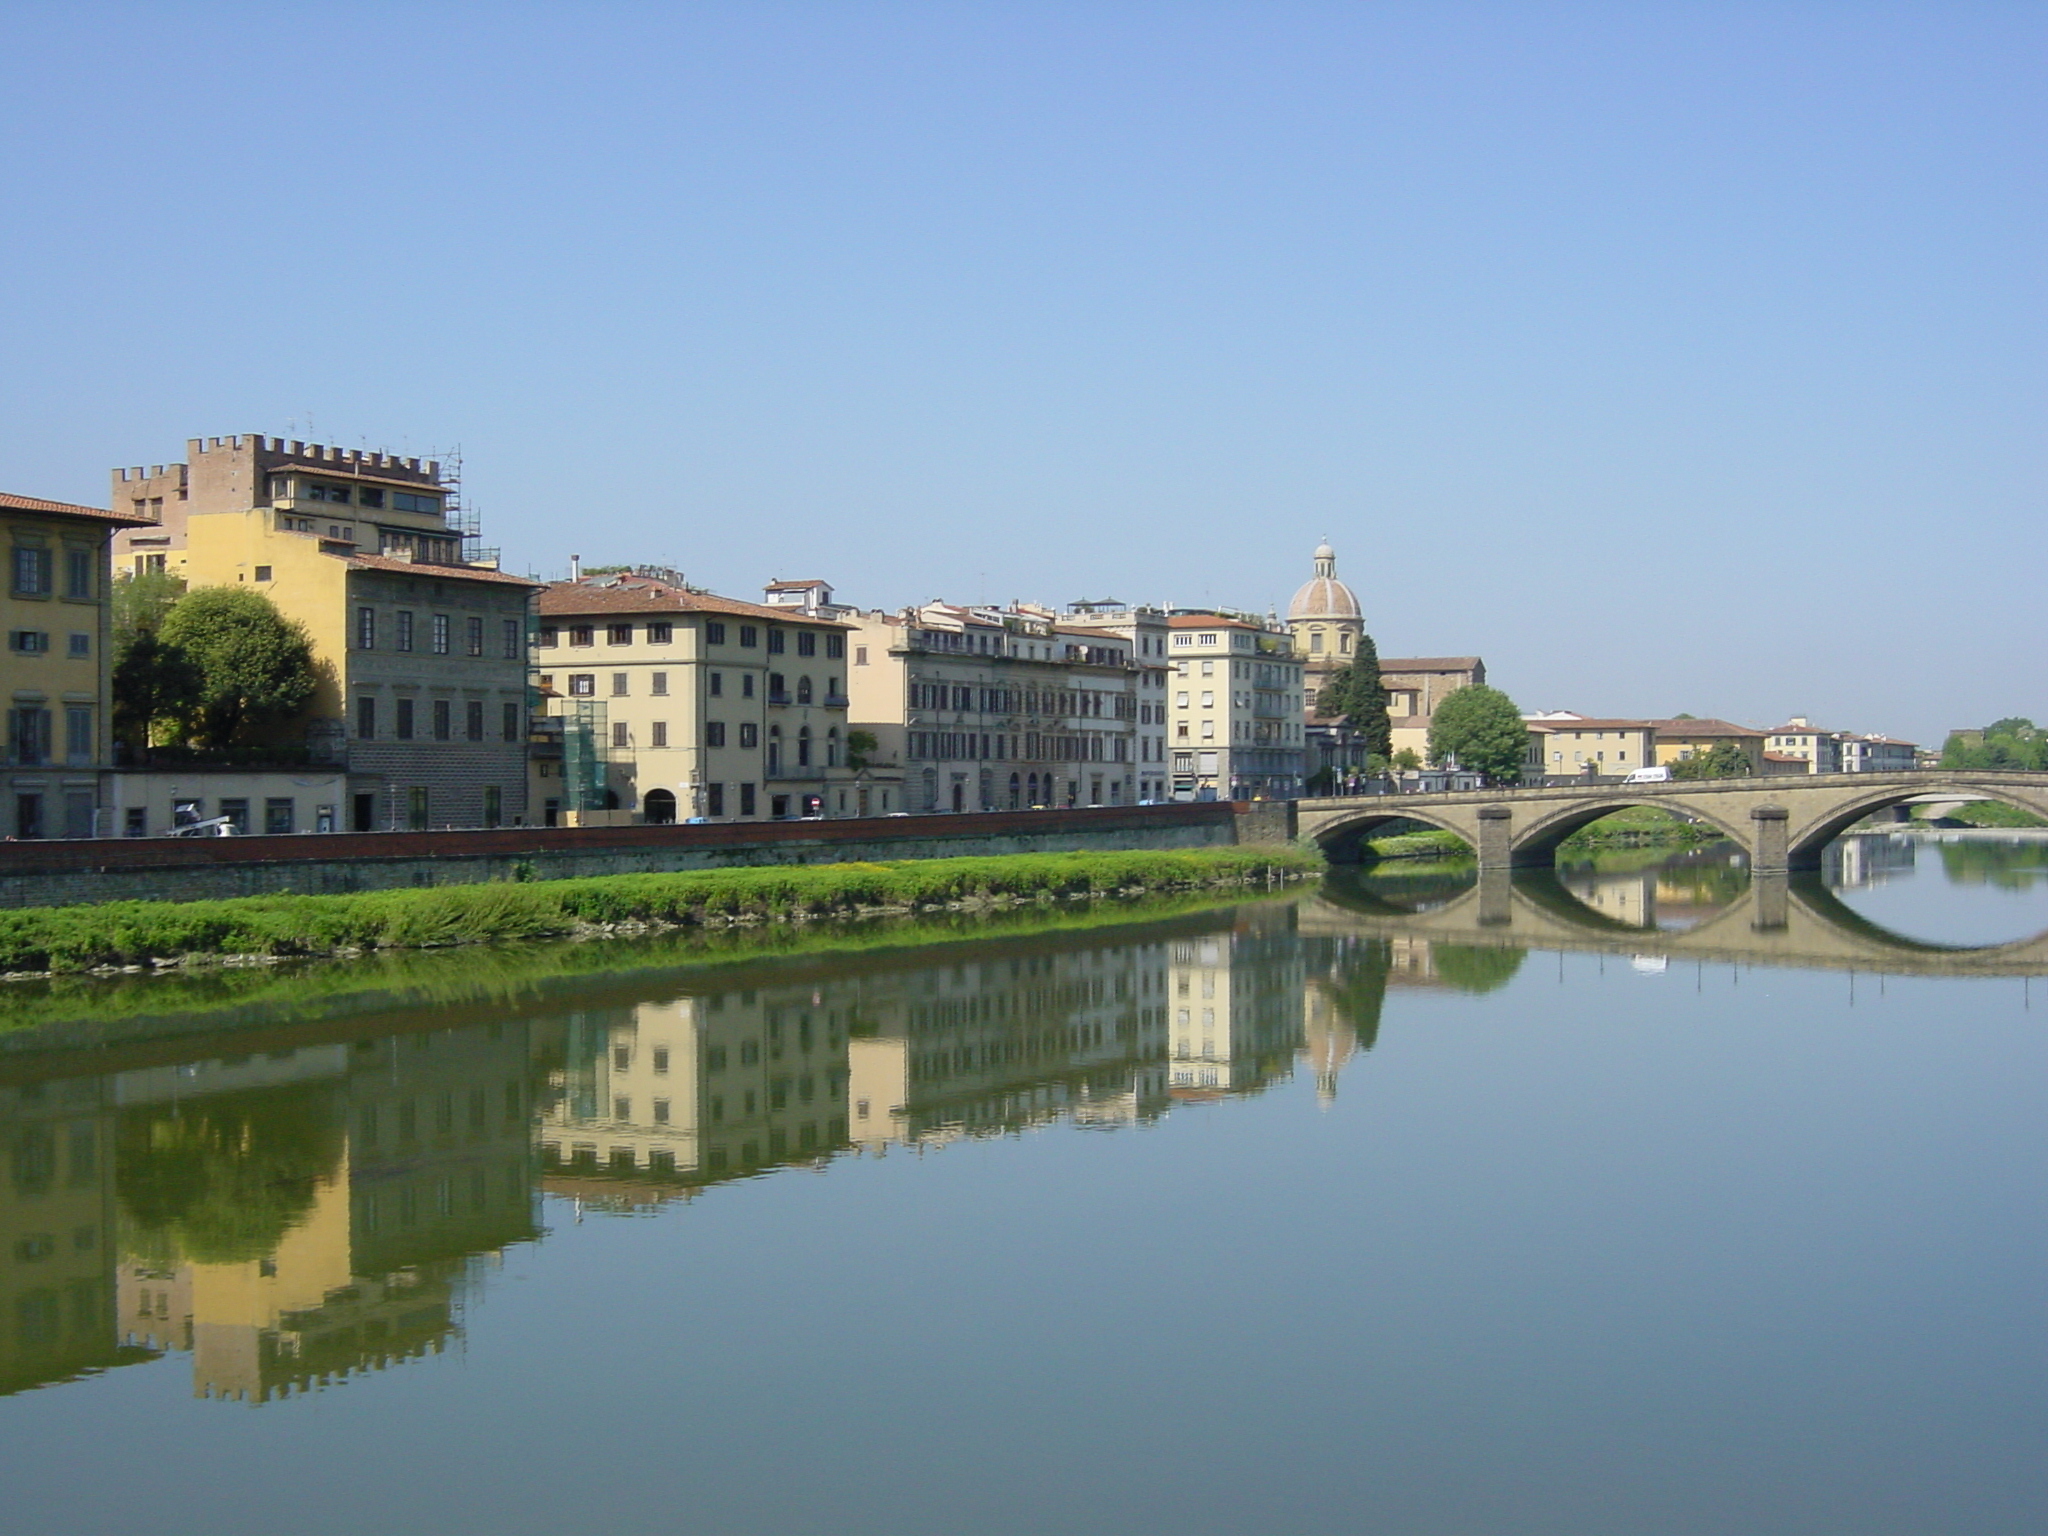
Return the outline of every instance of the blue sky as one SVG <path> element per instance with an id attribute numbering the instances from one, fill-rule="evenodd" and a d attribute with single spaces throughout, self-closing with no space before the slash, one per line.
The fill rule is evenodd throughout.
<path id="1" fill-rule="evenodd" d="M 568 561 L 663 560 L 734 596 L 775 577 L 825 576 L 852 602 L 1086 597 L 1282 608 L 1327 533 L 1385 654 L 1478 653 L 1523 706 L 1623 715 L 1691 710 L 1767 725 L 1791 713 L 1925 740 L 2014 711 L 2048 718 L 2034 613 L 2043 567 L 2045 9 L 2037 5 L 1091 4 L 51 5 L 4 3 L 0 487 L 104 504 L 109 466 L 174 460 L 188 437 L 254 431 L 413 452 L 459 442 L 470 496 L 512 568 L 560 575 Z"/>

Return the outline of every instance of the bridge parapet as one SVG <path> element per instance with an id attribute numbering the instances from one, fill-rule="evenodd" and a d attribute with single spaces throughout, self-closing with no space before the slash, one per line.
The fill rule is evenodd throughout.
<path id="1" fill-rule="evenodd" d="M 1472 846 L 1482 868 L 1538 867 L 1554 863 L 1557 845 L 1574 831 L 1614 811 L 1635 806 L 1657 806 L 1709 825 L 1742 847 L 1758 871 L 1817 869 L 1822 849 L 1846 828 L 1886 807 L 1923 800 L 1992 800 L 2048 818 L 2048 772 L 1914 770 L 1886 773 L 1859 773 L 1622 785 L 1572 786 L 1302 800 L 1295 805 L 1299 837 L 1317 844 L 1334 863 L 1358 862 L 1363 842 L 1391 821 L 1411 820 L 1452 832 Z"/>

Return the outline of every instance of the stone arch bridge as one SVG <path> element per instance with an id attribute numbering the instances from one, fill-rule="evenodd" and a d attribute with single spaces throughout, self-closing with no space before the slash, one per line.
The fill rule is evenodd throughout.
<path id="1" fill-rule="evenodd" d="M 2048 818 L 2048 772 L 1914 770 L 1909 771 L 1470 791 L 1427 794 L 1306 799 L 1295 803 L 1296 834 L 1337 863 L 1359 862 L 1362 844 L 1392 821 L 1411 820 L 1452 832 L 1474 846 L 1482 870 L 1549 866 L 1558 846 L 1569 834 L 1616 810 L 1637 806 L 1658 806 L 1713 828 L 1743 847 L 1756 874 L 1818 868 L 1822 851 L 1838 834 L 1874 813 L 1913 802 L 1995 801 Z"/>

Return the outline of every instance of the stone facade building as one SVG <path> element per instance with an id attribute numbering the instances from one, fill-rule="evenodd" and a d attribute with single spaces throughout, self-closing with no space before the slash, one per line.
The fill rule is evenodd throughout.
<path id="1" fill-rule="evenodd" d="M 469 546 L 474 533 L 455 507 L 455 487 L 432 461 L 250 435 L 189 440 L 187 462 L 113 472 L 115 509 L 154 519 L 152 527 L 132 524 L 116 539 L 116 564 L 128 572 L 164 570 L 196 586 L 248 587 L 263 593 L 310 634 L 321 681 L 302 722 L 304 745 L 314 765 L 347 767 L 354 778 L 345 826 L 358 831 L 519 824 L 527 820 L 527 632 L 530 600 L 540 584 L 499 571 L 493 558 Z"/>
<path id="2" fill-rule="evenodd" d="M 1170 615 L 1169 741 L 1170 787 L 1174 799 L 1294 799 L 1302 795 L 1305 775 L 1304 664 L 1285 625 L 1234 614 L 1181 611 Z"/>
<path id="3" fill-rule="evenodd" d="M 1141 798 L 1140 705 L 1147 702 L 1146 676 L 1153 659 L 1139 656 L 1137 634 L 1071 622 L 1051 610 L 1024 605 L 970 608 L 935 602 L 893 614 L 852 615 L 854 656 L 849 671 L 853 723 L 878 738 L 878 761 L 901 766 L 905 809 L 914 813 L 1133 804 Z"/>
<path id="4" fill-rule="evenodd" d="M 654 823 L 694 818 L 717 821 L 859 814 L 854 771 L 848 763 L 847 626 L 819 613 L 729 599 L 692 588 L 675 573 L 643 568 L 550 584 L 542 593 L 533 666 L 546 716 L 560 722 L 561 773 L 546 775 L 547 759 L 537 760 L 535 793 L 543 820 L 594 810 Z M 602 804 L 584 806 L 571 791 L 580 771 Z"/>
<path id="5" fill-rule="evenodd" d="M 0 594 L 0 621 L 6 631 L 6 649 L 0 653 L 0 689 L 7 707 L 6 753 L 7 795 L 0 817 L 6 835 L 19 839 L 54 837 L 83 838 L 107 833 L 105 771 L 112 763 L 109 712 L 111 655 L 110 564 L 113 539 L 137 520 L 97 508 L 0 493 L 0 523 L 7 544 L 8 582 Z"/>

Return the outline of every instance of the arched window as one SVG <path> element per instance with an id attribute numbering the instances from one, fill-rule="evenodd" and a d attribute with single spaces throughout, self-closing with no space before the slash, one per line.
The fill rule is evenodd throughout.
<path id="1" fill-rule="evenodd" d="M 1020 808 L 1022 788 L 1019 774 L 1013 772 L 1009 778 L 1009 806 L 1012 811 Z"/>
<path id="2" fill-rule="evenodd" d="M 677 804 L 675 795 L 667 789 L 651 789 L 643 798 L 644 819 L 648 824 L 661 825 L 671 824 L 675 821 Z"/>
<path id="3" fill-rule="evenodd" d="M 813 697 L 812 681 L 808 675 L 799 677 L 797 685 L 797 703 L 807 705 L 812 703 Z"/>
<path id="4" fill-rule="evenodd" d="M 1344 653 L 1351 653 L 1353 637 L 1349 631 L 1345 631 L 1340 634 L 1340 650 Z"/>
<path id="5" fill-rule="evenodd" d="M 965 789 L 964 784 L 956 781 L 952 786 L 951 795 L 952 810 L 956 813 L 964 811 Z"/>
<path id="6" fill-rule="evenodd" d="M 797 756 L 797 767 L 810 767 L 811 759 L 812 736 L 809 726 L 799 728 L 796 742 Z M 804 679 L 802 686 L 808 687 L 808 680 Z"/>
<path id="7" fill-rule="evenodd" d="M 1040 792 L 1039 787 L 1039 777 L 1035 772 L 1028 776 L 1028 804 L 1035 806 L 1039 803 Z"/>
<path id="8" fill-rule="evenodd" d="M 825 764 L 828 768 L 840 766 L 840 734 L 837 726 L 828 730 L 826 738 L 826 759 Z"/>
<path id="9" fill-rule="evenodd" d="M 782 761 L 782 749 L 781 730 L 779 726 L 771 726 L 768 734 L 766 772 L 771 778 L 780 774 Z"/>

